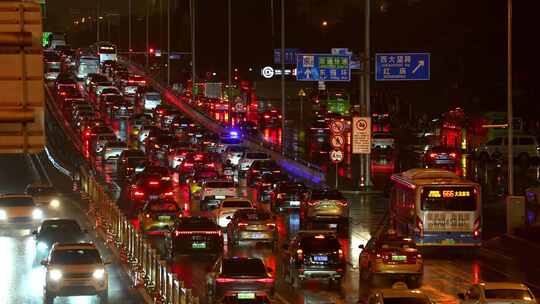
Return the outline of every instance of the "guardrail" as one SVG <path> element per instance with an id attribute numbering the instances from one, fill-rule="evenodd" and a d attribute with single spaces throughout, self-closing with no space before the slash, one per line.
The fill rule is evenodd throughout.
<path id="1" fill-rule="evenodd" d="M 313 187 L 327 187 L 326 183 L 326 177 L 323 171 L 317 166 L 308 162 L 282 155 L 281 149 L 276 146 L 261 141 L 257 139 L 248 138 L 244 142 L 248 147 L 257 149 L 267 153 L 274 159 L 290 174 L 301 179 Z M 162 94 L 166 101 L 176 106 L 193 120 L 198 123 L 206 127 L 213 132 L 220 133 L 226 130 L 226 126 L 218 122 L 200 110 L 184 101 L 185 97 L 181 96 L 167 87 L 160 81 L 150 76 L 146 69 L 133 61 L 130 63 L 123 58 L 119 58 L 121 62 L 130 66 L 138 74 L 145 75 L 154 88 Z"/>
<path id="2" fill-rule="evenodd" d="M 198 297 L 193 297 L 191 289 L 185 289 L 183 282 L 172 272 L 170 267 L 150 242 L 143 237 L 136 229 L 119 208 L 110 190 L 111 186 L 102 181 L 93 173 L 97 172 L 82 165 L 77 172 L 71 172 L 72 177 L 78 176 L 73 182 L 79 183 L 73 188 L 80 190 L 81 200 L 88 200 L 89 208 L 87 215 L 94 224 L 94 228 L 103 230 L 106 235 L 106 243 L 120 252 L 120 262 L 127 267 L 129 275 L 136 287 L 144 288 L 154 303 L 183 304 L 199 304 Z M 50 112 L 79 152 L 82 153 L 82 143 L 68 123 L 63 118 L 50 89 L 45 84 L 45 89 L 47 96 L 47 106 Z"/>

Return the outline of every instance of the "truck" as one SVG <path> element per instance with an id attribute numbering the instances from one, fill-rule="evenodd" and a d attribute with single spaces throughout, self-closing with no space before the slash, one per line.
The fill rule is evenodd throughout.
<path id="1" fill-rule="evenodd" d="M 223 83 L 205 83 L 204 86 L 204 96 L 207 98 L 220 99 L 223 97 L 222 84 Z"/>
<path id="2" fill-rule="evenodd" d="M 24 154 L 41 152 L 44 148 L 45 139 L 44 130 L 44 106 L 45 94 L 43 76 L 44 78 L 44 70 L 42 46 L 42 16 L 39 1 L 17 1 L 0 1 L 0 27 L 0 68 L 0 91 L 2 95 L 0 99 L 0 153 Z"/>

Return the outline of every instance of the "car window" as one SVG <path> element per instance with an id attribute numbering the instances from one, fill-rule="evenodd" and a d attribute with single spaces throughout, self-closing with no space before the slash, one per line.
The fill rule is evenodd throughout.
<path id="1" fill-rule="evenodd" d="M 7 197 L 3 198 L 0 198 L 0 207 L 28 207 L 33 206 L 35 205 L 32 198 L 30 197 Z"/>
<path id="2" fill-rule="evenodd" d="M 53 264 L 69 265 L 88 264 L 98 264 L 102 263 L 100 256 L 98 251 L 94 249 L 61 249 L 59 250 L 53 250 L 50 262 Z"/>
<path id="3" fill-rule="evenodd" d="M 270 213 L 261 211 L 253 210 L 245 210 L 247 211 L 241 210 L 243 211 L 238 211 L 238 218 L 242 220 L 252 221 L 256 221 L 269 220 L 271 217 Z"/>
<path id="4" fill-rule="evenodd" d="M 308 236 L 310 237 L 303 238 L 300 242 L 303 249 L 308 252 L 312 251 L 321 250 L 333 249 L 340 248 L 340 244 L 336 238 L 332 236 Z"/>
<path id="5" fill-rule="evenodd" d="M 205 184 L 206 188 L 234 188 L 234 184 L 233 182 L 223 181 L 215 181 L 211 182 L 208 182 Z"/>
<path id="6" fill-rule="evenodd" d="M 322 200 L 326 199 L 331 200 L 339 200 L 343 199 L 343 197 L 339 191 L 326 191 L 316 192 L 314 191 L 311 195 L 311 199 L 314 200 Z"/>
<path id="7" fill-rule="evenodd" d="M 518 300 L 527 299 L 532 299 L 533 297 L 528 290 L 508 289 L 486 289 L 485 291 L 484 289 L 485 298 L 488 299 L 520 299 Z"/>
<path id="8" fill-rule="evenodd" d="M 212 219 L 204 217 L 187 217 L 179 219 L 179 222 L 178 227 L 190 229 L 196 228 L 200 228 L 215 227 L 215 224 Z"/>
<path id="9" fill-rule="evenodd" d="M 223 260 L 222 269 L 223 274 L 229 277 L 240 277 L 245 276 L 249 277 L 253 276 L 258 277 L 262 276 L 266 277 L 267 275 L 266 269 L 263 262 L 258 259 L 231 258 Z"/>
<path id="10" fill-rule="evenodd" d="M 248 201 L 225 201 L 222 203 L 222 207 L 227 208 L 251 208 L 252 206 L 250 202 Z"/>
<path id="11" fill-rule="evenodd" d="M 44 221 L 40 229 L 40 234 L 44 234 L 60 232 L 63 231 L 68 232 L 71 234 L 77 234 L 82 233 L 82 231 L 79 225 L 76 221 L 64 220 L 60 220 L 58 221 Z"/>

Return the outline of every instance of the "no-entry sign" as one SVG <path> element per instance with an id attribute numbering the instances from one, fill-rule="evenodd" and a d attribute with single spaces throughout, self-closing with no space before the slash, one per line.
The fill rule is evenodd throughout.
<path id="1" fill-rule="evenodd" d="M 352 124 L 352 154 L 371 154 L 371 117 L 353 117 Z"/>

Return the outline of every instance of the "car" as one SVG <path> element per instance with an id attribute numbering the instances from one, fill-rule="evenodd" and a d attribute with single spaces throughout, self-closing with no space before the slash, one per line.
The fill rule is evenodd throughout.
<path id="1" fill-rule="evenodd" d="M 461 153 L 456 149 L 449 147 L 440 146 L 436 146 L 429 149 L 425 152 L 424 157 L 424 166 L 429 167 L 437 167 L 442 166 L 455 167 L 459 166 L 459 163 L 461 159 Z"/>
<path id="2" fill-rule="evenodd" d="M 372 237 L 365 246 L 361 244 L 359 247 L 362 251 L 359 258 L 360 280 L 366 282 L 376 282 L 379 278 L 384 276 L 406 282 L 410 288 L 419 288 L 422 282 L 424 265 L 423 258 L 413 240 L 409 238 L 397 235 L 394 230 L 390 230 L 378 237 Z"/>
<path id="3" fill-rule="evenodd" d="M 124 118 L 129 117 L 133 114 L 134 110 L 134 106 L 132 102 L 122 97 L 119 99 L 115 100 L 115 102 L 110 105 L 110 114 L 112 118 Z"/>
<path id="4" fill-rule="evenodd" d="M 254 161 L 259 160 L 269 160 L 271 159 L 269 155 L 268 154 L 263 152 L 249 151 L 244 154 L 239 161 L 239 164 L 238 164 L 240 172 L 244 172 L 248 170 L 250 168 Z"/>
<path id="5" fill-rule="evenodd" d="M 113 134 L 113 135 L 108 134 L 106 135 L 97 135 L 94 139 L 94 143 L 93 141 L 94 146 L 94 150 L 93 150 L 96 154 L 97 155 L 103 155 L 105 151 L 105 147 L 110 143 L 114 142 L 118 142 L 118 140 L 117 136 Z"/>
<path id="6" fill-rule="evenodd" d="M 179 167 L 190 153 L 195 151 L 197 148 L 186 142 L 177 141 L 170 147 L 169 152 L 167 156 L 169 167 L 177 170 Z"/>
<path id="7" fill-rule="evenodd" d="M 329 228 L 333 228 L 345 230 L 347 226 L 349 213 L 347 201 L 339 191 L 330 189 L 322 189 L 320 190 L 312 190 L 309 195 L 308 199 L 301 204 L 300 211 L 300 218 L 301 226 L 305 228 L 315 224 L 328 224 Z"/>
<path id="8" fill-rule="evenodd" d="M 254 186 L 257 180 L 258 179 L 265 174 L 280 173 L 283 171 L 281 169 L 274 160 L 254 160 L 250 167 L 246 173 L 246 184 L 249 186 Z"/>
<path id="9" fill-rule="evenodd" d="M 167 159 L 167 154 L 170 148 L 177 142 L 177 138 L 173 134 L 163 133 L 153 137 L 148 137 L 145 143 L 145 150 L 148 155 L 152 156 L 157 159 L 162 160 Z"/>
<path id="10" fill-rule="evenodd" d="M 35 228 L 41 221 L 44 217 L 44 212 L 34 201 L 31 195 L 21 194 L 4 194 L 0 196 L 0 227 L 5 228 Z"/>
<path id="11" fill-rule="evenodd" d="M 152 112 L 157 106 L 161 104 L 162 100 L 161 101 L 161 96 L 159 93 L 155 92 L 148 92 L 143 95 L 143 108 L 145 112 Z"/>
<path id="12" fill-rule="evenodd" d="M 154 125 L 143 125 L 139 132 L 138 137 L 139 144 L 140 143 L 145 143 L 145 141 L 149 138 L 154 138 L 163 133 L 163 130 L 162 130 L 158 127 Z"/>
<path id="13" fill-rule="evenodd" d="M 289 179 L 288 175 L 284 173 L 273 173 L 267 174 L 262 175 L 258 178 L 253 186 L 254 190 L 255 190 L 257 202 L 266 203 L 270 202 L 271 198 L 271 194 L 275 187 L 280 183 L 288 181 Z"/>
<path id="14" fill-rule="evenodd" d="M 128 179 L 135 174 L 143 172 L 145 168 L 147 161 L 146 154 L 138 149 L 128 149 L 122 151 L 119 157 L 118 161 L 117 170 L 117 174 L 118 178 L 122 181 Z"/>
<path id="15" fill-rule="evenodd" d="M 252 209 L 255 207 L 249 199 L 240 197 L 231 197 L 223 200 L 223 201 L 214 212 L 218 225 L 223 228 L 226 228 L 235 212 L 242 209 Z"/>
<path id="16" fill-rule="evenodd" d="M 213 148 L 214 152 L 221 154 L 223 154 L 227 149 L 227 147 L 231 146 L 235 146 L 242 145 L 243 141 L 238 134 L 238 131 L 232 131 L 230 132 L 225 132 L 219 136 L 219 141 L 217 145 Z M 236 135 L 231 136 L 231 132 Z"/>
<path id="17" fill-rule="evenodd" d="M 275 109 L 271 109 L 269 110 L 264 112 L 260 114 L 259 123 L 259 125 L 263 128 L 267 128 L 274 127 L 278 126 L 281 122 L 282 116 L 279 111 L 279 110 Z"/>
<path id="18" fill-rule="evenodd" d="M 233 197 L 237 195 L 237 189 L 236 185 L 233 181 L 227 180 L 221 180 L 210 180 L 206 181 L 202 184 L 202 188 L 200 192 L 200 200 L 201 210 L 207 210 L 209 206 L 216 207 L 219 203 L 219 201 L 223 200 L 229 197 Z"/>
<path id="19" fill-rule="evenodd" d="M 61 244 L 57 243 L 52 246 L 48 258 L 40 263 L 46 268 L 44 291 L 44 304 L 53 304 L 55 297 L 90 295 L 97 295 L 101 303 L 108 303 L 108 273 L 106 266 L 110 262 L 104 262 L 95 244 L 91 243 L 69 243 Z"/>
<path id="20" fill-rule="evenodd" d="M 275 217 L 267 211 L 255 209 L 238 209 L 233 215 L 228 218 L 230 221 L 227 226 L 227 237 L 228 245 L 232 247 L 243 241 L 254 241 L 258 243 L 266 243 L 271 244 L 272 248 L 276 248 L 278 237 L 278 232 L 275 221 Z"/>
<path id="21" fill-rule="evenodd" d="M 306 201 L 308 197 L 309 193 L 309 189 L 302 183 L 295 182 L 289 181 L 291 182 L 284 182 L 280 183 L 274 188 L 270 194 L 271 210 L 281 212 L 287 209 L 299 209 L 302 203 Z"/>
<path id="22" fill-rule="evenodd" d="M 389 304 L 401 303 L 416 304 L 431 304 L 435 303 L 422 291 L 417 289 L 407 289 L 407 285 L 401 282 L 393 284 L 391 288 L 378 289 L 372 292 L 368 298 L 366 303 Z"/>
<path id="23" fill-rule="evenodd" d="M 104 149 L 103 158 L 104 161 L 118 160 L 122 152 L 128 149 L 128 147 L 126 143 L 121 141 L 113 141 L 111 142 L 107 142 Z"/>
<path id="24" fill-rule="evenodd" d="M 237 166 L 239 163 L 244 154 L 248 149 L 247 147 L 240 145 L 231 145 L 226 148 L 223 155 L 224 162 L 229 161 L 230 161 L 232 165 Z"/>
<path id="25" fill-rule="evenodd" d="M 197 254 L 201 253 L 220 254 L 223 252 L 223 234 L 220 227 L 211 218 L 199 216 L 191 216 L 189 217 L 181 217 L 176 223 L 174 230 L 172 234 L 171 247 L 173 254 L 180 253 L 192 253 Z"/>
<path id="26" fill-rule="evenodd" d="M 200 170 L 197 170 L 192 177 L 189 178 L 187 182 L 189 194 L 190 196 L 191 197 L 199 195 L 202 188 L 203 183 L 208 180 L 214 180 L 218 178 L 219 176 L 218 172 L 216 170 L 208 169 L 204 169 Z"/>
<path id="27" fill-rule="evenodd" d="M 208 302 L 211 303 L 230 292 L 263 292 L 272 297 L 275 289 L 275 282 L 274 277 L 270 274 L 273 270 L 265 266 L 264 262 L 260 258 L 237 257 L 220 257 L 213 266 L 206 279 Z"/>
<path id="28" fill-rule="evenodd" d="M 174 199 L 174 188 L 172 182 L 169 180 L 162 180 L 162 176 L 159 174 L 154 174 L 146 173 L 135 181 L 135 184 L 132 185 L 130 190 L 131 194 L 131 200 L 137 202 L 143 203 L 147 201 L 150 201 L 162 199 Z"/>
<path id="29" fill-rule="evenodd" d="M 459 293 L 458 297 L 463 304 L 478 303 L 478 304 L 495 303 L 505 303 L 509 304 L 514 303 L 525 303 L 536 304 L 537 300 L 529 288 L 525 285 L 520 283 L 506 282 L 482 282 L 480 283 L 471 285 L 464 293 Z"/>
<path id="30" fill-rule="evenodd" d="M 229 292 L 222 298 L 217 301 L 217 303 L 222 304 L 270 304 L 272 303 L 270 299 L 266 293 L 246 292 Z"/>
<path id="31" fill-rule="evenodd" d="M 540 146 L 538 140 L 535 136 L 527 135 L 515 135 L 513 138 L 513 157 L 518 159 L 522 162 L 527 162 L 533 159 L 538 159 L 540 156 Z M 475 153 L 481 161 L 488 161 L 492 159 L 506 159 L 507 157 L 508 137 L 496 137 L 475 149 Z"/>
<path id="32" fill-rule="evenodd" d="M 51 184 L 45 183 L 36 182 L 31 184 L 27 185 L 25 192 L 26 195 L 31 195 L 34 201 L 38 206 L 47 208 L 56 209 L 60 208 L 61 202 L 61 195 Z"/>
<path id="33" fill-rule="evenodd" d="M 43 221 L 38 229 L 31 232 L 35 236 L 36 246 L 36 260 L 40 261 L 48 255 L 49 251 L 55 243 L 78 243 L 87 241 L 88 237 L 86 229 L 82 229 L 77 220 L 65 218 L 56 218 L 52 219 L 47 219 Z"/>
<path id="34" fill-rule="evenodd" d="M 171 198 L 167 199 L 160 199 L 147 201 L 138 216 L 140 225 L 140 229 L 143 234 L 159 235 L 163 235 L 170 232 L 173 228 L 176 220 L 182 216 L 182 211 L 176 202 Z"/>
<path id="35" fill-rule="evenodd" d="M 377 132 L 372 134 L 372 148 L 375 150 L 395 149 L 395 140 L 393 135 L 389 133 Z"/>
<path id="36" fill-rule="evenodd" d="M 242 134 L 247 135 L 245 136 L 255 137 L 259 135 L 259 131 L 257 126 L 255 122 L 249 121 L 242 121 L 237 124 L 238 129 L 240 130 Z"/>
<path id="37" fill-rule="evenodd" d="M 343 249 L 336 235 L 331 231 L 320 231 L 316 230 L 306 231 L 300 230 L 290 243 L 283 245 L 283 254 L 282 258 L 284 267 L 283 272 L 286 281 L 290 283 L 294 288 L 298 287 L 300 282 L 309 279 L 325 279 L 335 286 L 339 288 L 341 281 L 344 277 L 346 268 L 346 263 Z"/>
<path id="38" fill-rule="evenodd" d="M 141 114 L 136 114 L 132 115 L 130 120 L 131 124 L 131 133 L 130 135 L 134 138 L 138 138 L 139 133 L 144 125 L 152 125 L 152 116 L 148 114 L 140 113 Z"/>

